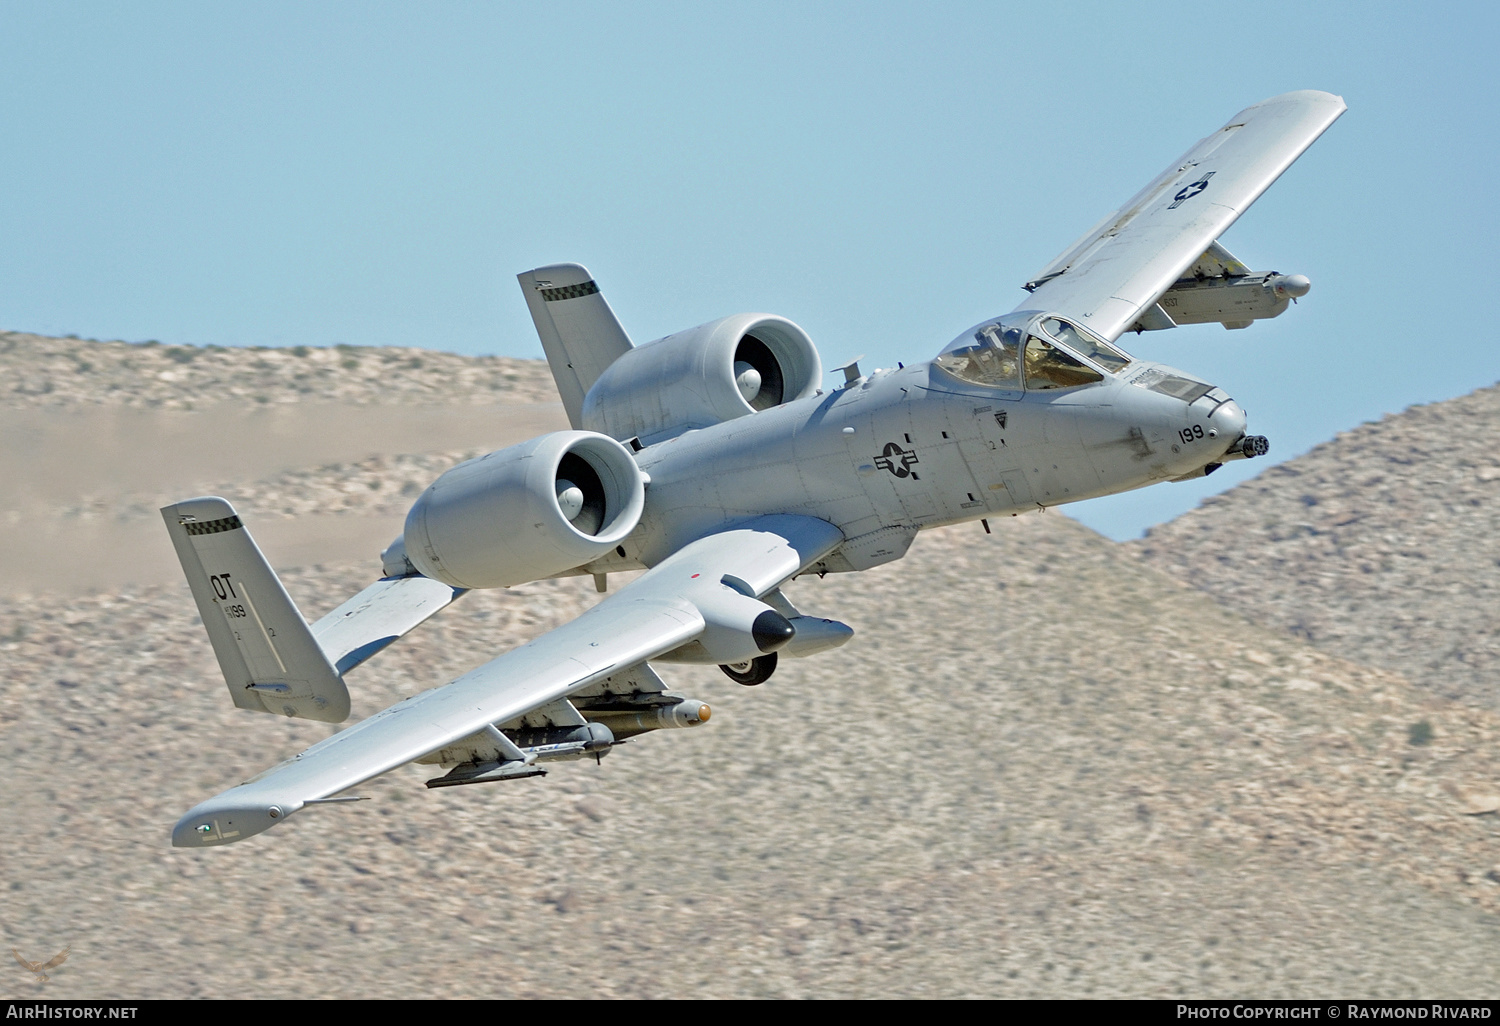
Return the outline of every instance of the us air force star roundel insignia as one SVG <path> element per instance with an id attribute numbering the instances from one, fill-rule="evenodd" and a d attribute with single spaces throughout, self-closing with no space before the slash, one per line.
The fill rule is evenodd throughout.
<path id="1" fill-rule="evenodd" d="M 1174 202 L 1169 205 L 1168 209 L 1175 209 L 1183 203 L 1206 190 L 1209 180 L 1216 172 L 1211 171 L 1205 173 L 1200 179 L 1186 186 L 1175 195 Z"/>
<path id="2" fill-rule="evenodd" d="M 898 478 L 905 478 L 911 475 L 910 467 L 920 462 L 914 450 L 903 450 L 898 443 L 891 442 L 886 444 L 881 455 L 875 458 L 875 466 L 879 469 L 887 470 Z"/>

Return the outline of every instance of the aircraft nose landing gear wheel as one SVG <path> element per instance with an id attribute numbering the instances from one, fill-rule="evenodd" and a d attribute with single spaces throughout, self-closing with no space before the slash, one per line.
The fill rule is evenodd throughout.
<path id="1" fill-rule="evenodd" d="M 725 665 L 721 664 L 719 668 L 732 680 L 742 685 L 751 686 L 762 684 L 771 677 L 777 667 L 777 654 L 773 652 L 746 662 Z"/>

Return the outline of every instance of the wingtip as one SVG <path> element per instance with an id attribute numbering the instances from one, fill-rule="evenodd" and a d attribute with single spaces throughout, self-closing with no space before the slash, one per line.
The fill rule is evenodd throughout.
<path id="1" fill-rule="evenodd" d="M 179 820 L 172 832 L 172 847 L 195 848 L 215 847 L 239 841 L 269 829 L 302 807 L 300 802 L 225 801 L 222 795 L 197 805 Z"/>
<path id="2" fill-rule="evenodd" d="M 1310 105 L 1336 107 L 1340 113 L 1347 109 L 1347 104 L 1342 96 L 1325 91 L 1312 89 L 1290 91 L 1270 98 L 1254 105 L 1254 107 L 1263 107 L 1280 104 Z"/>

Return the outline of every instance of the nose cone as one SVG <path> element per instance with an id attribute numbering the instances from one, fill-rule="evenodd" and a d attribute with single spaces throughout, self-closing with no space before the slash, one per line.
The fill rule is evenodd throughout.
<path id="1" fill-rule="evenodd" d="M 558 479 L 555 485 L 558 504 L 564 518 L 570 522 L 576 521 L 583 509 L 585 502 L 583 490 L 569 480 L 563 479 Z"/>
<path id="2" fill-rule="evenodd" d="M 753 402 L 759 394 L 763 383 L 762 375 L 753 365 L 744 361 L 735 361 L 734 368 L 736 384 L 742 396 L 747 403 Z"/>
<path id="3" fill-rule="evenodd" d="M 1248 421 L 1245 412 L 1236 401 L 1230 400 L 1217 407 L 1209 418 L 1210 426 L 1215 429 L 1226 445 L 1234 443 L 1245 433 Z"/>
<path id="4" fill-rule="evenodd" d="M 1295 299 L 1307 295 L 1310 290 L 1310 281 L 1307 276 L 1299 274 L 1292 275 L 1278 275 L 1267 283 L 1278 299 Z"/>

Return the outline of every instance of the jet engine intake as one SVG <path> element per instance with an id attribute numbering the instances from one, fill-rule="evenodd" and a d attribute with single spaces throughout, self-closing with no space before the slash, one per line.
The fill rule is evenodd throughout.
<path id="1" fill-rule="evenodd" d="M 559 574 L 608 553 L 635 528 L 644 507 L 644 479 L 630 452 L 612 438 L 586 431 L 557 432 L 462 463 L 441 475 L 420 497 L 407 516 L 403 538 L 406 558 L 424 575 L 454 587 L 473 588 L 505 587 Z"/>
<path id="2" fill-rule="evenodd" d="M 586 394 L 582 411 L 582 426 L 623 441 L 637 437 L 646 446 L 694 428 L 702 428 L 784 404 L 814 394 L 822 377 L 820 357 L 807 334 L 793 322 L 773 315 L 739 314 L 683 331 L 630 350 L 614 361 Z"/>

